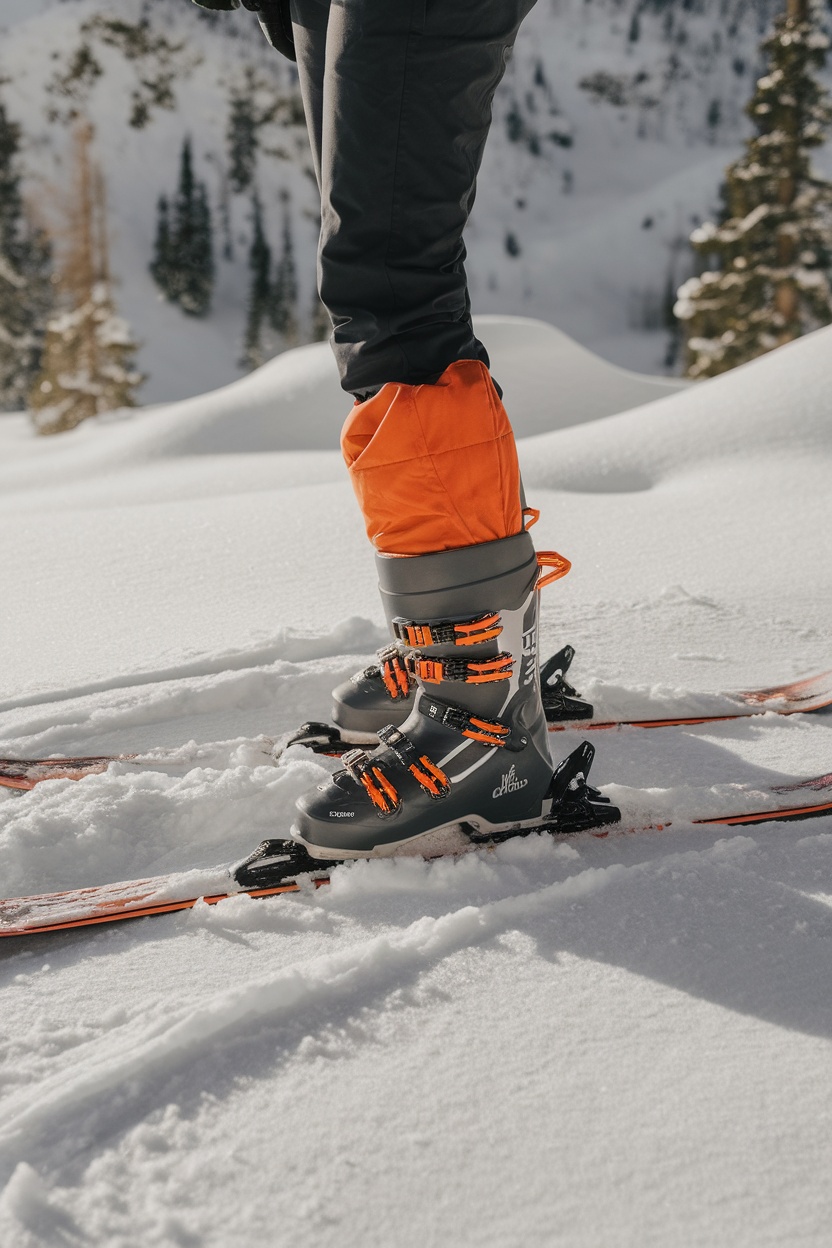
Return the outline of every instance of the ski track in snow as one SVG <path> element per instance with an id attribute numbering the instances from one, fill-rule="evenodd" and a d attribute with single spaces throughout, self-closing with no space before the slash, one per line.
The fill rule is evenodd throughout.
<path id="1" fill-rule="evenodd" d="M 330 888 L 260 902 L 243 896 L 176 916 L 0 943 L 0 1243 L 19 1245 L 381 1245 L 709 1245 L 824 1244 L 828 1238 L 832 1043 L 832 819 L 737 829 L 694 827 L 688 819 L 723 809 L 726 800 L 759 808 L 770 785 L 832 770 L 832 713 L 664 730 L 597 733 L 594 778 L 633 821 L 670 820 L 666 831 L 560 841 L 540 835 L 454 860 L 358 863 L 335 870 Z M 366 661 L 383 637 L 369 557 L 342 485 L 324 478 L 300 493 L 274 444 L 236 469 L 232 490 L 212 455 L 160 454 L 164 472 L 112 459 L 96 468 L 97 430 L 53 446 L 43 460 L 44 489 L 18 482 L 2 503 L 11 538 L 34 559 L 11 585 L 0 625 L 12 639 L 0 715 L 0 754 L 158 752 L 142 768 L 123 761 L 80 782 L 47 781 L 26 795 L 0 790 L 0 878 L 6 895 L 193 870 L 197 890 L 216 879 L 216 867 L 289 828 L 295 798 L 337 764 L 293 749 L 275 766 L 269 741 L 307 718 L 327 718 L 330 687 Z M 607 715 L 729 710 L 721 691 L 773 684 L 832 666 L 827 331 L 709 386 L 520 445 L 533 504 L 545 507 L 537 543 L 573 557 L 574 573 L 543 599 L 543 655 L 569 641 L 578 649 L 570 680 Z M 123 436 L 152 448 L 152 428 L 196 438 L 193 409 L 138 415 Z M 104 563 L 67 568 L 51 536 L 57 524 L 71 549 L 100 532 Z M 206 411 L 213 438 L 233 438 L 233 405 Z M 147 555 L 174 517 L 180 526 L 163 562 Z M 557 758 L 582 740 L 579 728 L 550 737 Z M 296 524 L 298 494 L 317 503 L 307 525 Z M 19 426 L 8 426 L 22 465 L 31 469 Z M 788 391 L 792 445 L 778 435 Z"/>

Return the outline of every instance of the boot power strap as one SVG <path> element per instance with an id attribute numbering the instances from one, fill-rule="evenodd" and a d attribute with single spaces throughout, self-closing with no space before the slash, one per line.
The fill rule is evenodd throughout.
<path id="1" fill-rule="evenodd" d="M 508 744 L 511 733 L 510 727 L 498 720 L 487 720 L 472 714 L 466 709 L 458 705 L 441 701 L 423 693 L 418 708 L 422 714 L 458 732 L 465 737 L 490 746 L 503 747 Z"/>
<path id="2" fill-rule="evenodd" d="M 448 796 L 451 790 L 450 782 L 444 772 L 425 754 L 420 755 L 416 747 L 408 737 L 392 726 L 388 726 L 379 732 L 379 739 L 392 753 L 397 763 L 411 774 L 432 800 L 440 800 Z M 353 750 L 342 756 L 345 771 L 364 788 L 380 816 L 392 815 L 401 808 L 402 800 L 386 769 L 386 765 L 369 755 L 363 750 Z"/>
<path id="3" fill-rule="evenodd" d="M 364 788 L 376 809 L 378 814 L 382 816 L 395 814 L 401 807 L 401 799 L 395 787 L 381 766 L 363 750 L 355 749 L 344 754 L 341 760 L 345 772 L 349 774 L 353 780 Z"/>
<path id="4" fill-rule="evenodd" d="M 502 631 L 499 613 L 487 613 L 476 618 L 460 621 L 440 621 L 418 622 L 409 621 L 401 617 L 393 618 L 392 627 L 395 635 L 404 645 L 414 647 L 455 644 L 461 646 L 475 645 L 485 643 L 499 636 Z"/>
<path id="5" fill-rule="evenodd" d="M 392 725 L 388 725 L 378 732 L 379 741 L 393 752 L 401 766 L 410 772 L 432 799 L 439 800 L 449 795 L 451 786 L 446 774 L 425 754 L 420 755 L 416 746 L 410 738 Z"/>
<path id="6" fill-rule="evenodd" d="M 389 696 L 393 700 L 409 695 L 411 684 L 411 675 L 406 665 L 405 657 L 397 646 L 391 645 L 378 651 L 378 665 L 367 669 L 364 675 L 369 677 L 376 676 L 380 677 Z"/>
<path id="7" fill-rule="evenodd" d="M 418 650 L 404 655 L 404 663 L 411 676 L 419 679 L 426 683 L 461 682 L 472 684 L 490 683 L 512 678 L 514 659 L 510 653 L 502 652 L 489 659 L 471 660 L 453 657 L 435 659 L 424 656 Z"/>

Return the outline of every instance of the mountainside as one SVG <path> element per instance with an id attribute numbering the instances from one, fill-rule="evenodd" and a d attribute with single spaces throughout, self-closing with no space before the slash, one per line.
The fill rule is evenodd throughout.
<path id="1" fill-rule="evenodd" d="M 277 259 L 288 231 L 298 277 L 297 334 L 272 337 L 271 350 L 317 334 L 314 264 L 318 211 L 294 68 L 267 47 L 250 13 L 207 14 L 184 0 L 39 0 L 5 0 L 0 26 L 2 89 L 10 113 L 24 128 L 28 194 L 39 215 L 59 229 L 68 179 L 68 138 L 76 117 L 88 115 L 96 127 L 96 152 L 107 181 L 113 269 L 119 281 L 118 304 L 142 344 L 139 363 L 148 380 L 141 394 L 145 402 L 182 397 L 228 383 L 241 373 L 254 188 L 262 201 L 266 234 Z M 742 110 L 757 74 L 759 41 L 781 3 L 773 0 L 540 0 L 523 28 L 496 103 L 494 123 L 468 239 L 474 308 L 543 317 L 614 362 L 645 371 L 671 371 L 677 365 L 665 321 L 673 289 L 692 271 L 687 237 L 693 224 L 715 209 L 722 170 L 747 132 Z M 181 146 L 190 135 L 197 177 L 206 183 L 213 218 L 216 282 L 211 313 L 200 320 L 163 301 L 149 274 L 159 196 L 175 192 Z"/>

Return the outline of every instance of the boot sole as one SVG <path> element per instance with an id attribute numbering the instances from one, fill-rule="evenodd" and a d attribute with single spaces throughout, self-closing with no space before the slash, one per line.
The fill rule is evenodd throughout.
<path id="1" fill-rule="evenodd" d="M 485 844 L 491 839 L 504 839 L 508 836 L 536 830 L 546 830 L 546 821 L 550 811 L 544 809 L 537 817 L 526 820 L 495 824 L 478 814 L 461 818 L 401 841 L 379 845 L 367 850 L 352 850 L 318 846 L 306 840 L 295 825 L 289 832 L 293 841 L 303 847 L 311 858 L 324 861 L 411 856 L 430 858 L 460 853 L 481 843 Z"/>

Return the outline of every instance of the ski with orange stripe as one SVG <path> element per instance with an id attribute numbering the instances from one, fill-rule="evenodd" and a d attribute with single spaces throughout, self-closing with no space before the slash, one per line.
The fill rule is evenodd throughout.
<path id="1" fill-rule="evenodd" d="M 123 920 L 158 916 L 191 909 L 201 901 L 211 906 L 243 893 L 254 898 L 267 898 L 319 888 L 328 883 L 331 871 L 341 863 L 313 861 L 294 841 L 263 841 L 245 861 L 207 871 L 157 877 L 53 893 L 0 900 L 0 937 L 34 935 L 107 924 Z M 802 821 L 832 815 L 832 771 L 823 775 L 768 787 L 764 792 L 770 803 L 758 809 L 753 802 L 763 796 L 759 789 L 748 789 L 748 809 L 740 809 L 739 801 L 730 809 L 693 819 L 687 814 L 679 822 L 707 827 L 748 827 L 760 824 Z M 549 833 L 555 836 L 589 835 L 599 838 L 625 833 L 665 831 L 672 826 L 672 819 L 634 825 L 616 818 L 620 812 L 609 806 L 612 822 L 576 829 L 552 818 L 528 827 L 486 831 L 467 824 L 456 825 L 465 839 L 448 856 L 489 849 L 506 840 L 537 833 Z M 564 762 L 586 778 L 595 749 L 586 741 Z M 604 801 L 603 795 L 593 790 L 594 798 Z M 602 808 L 596 799 L 594 810 Z"/>

